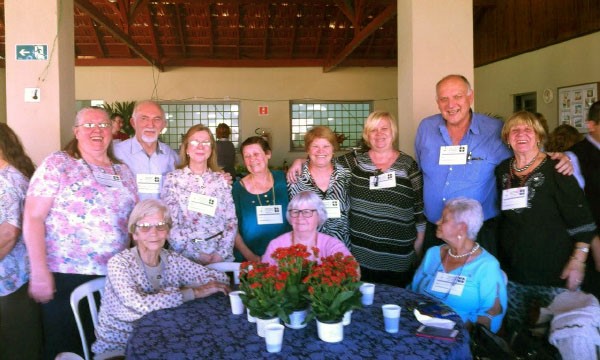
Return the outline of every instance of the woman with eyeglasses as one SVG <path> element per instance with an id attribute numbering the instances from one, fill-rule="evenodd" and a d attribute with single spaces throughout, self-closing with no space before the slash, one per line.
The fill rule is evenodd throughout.
<path id="1" fill-rule="evenodd" d="M 257 136 L 248 137 L 241 145 L 240 151 L 249 174 L 234 183 L 232 192 L 237 214 L 239 231 L 235 241 L 235 261 L 259 261 L 271 239 L 289 231 L 289 225 L 284 219 L 288 206 L 288 199 L 287 186 L 284 173 L 277 170 L 270 170 L 268 161 L 271 157 L 271 150 L 269 144 L 263 137 Z"/>
<path id="2" fill-rule="evenodd" d="M 146 314 L 156 310 L 178 306 L 184 302 L 218 293 L 228 294 L 229 290 L 228 284 L 229 280 L 224 273 L 209 269 L 190 260 L 174 251 L 163 249 L 171 223 L 170 211 L 160 200 L 151 199 L 142 201 L 135 206 L 129 218 L 128 227 L 136 246 L 121 252 L 108 261 L 108 273 L 99 314 L 99 322 L 97 328 L 97 340 L 92 346 L 92 351 L 96 354 L 95 359 L 108 359 L 124 355 L 128 338 L 133 330 L 136 321 Z"/>
<path id="3" fill-rule="evenodd" d="M 496 258 L 474 241 L 483 223 L 483 211 L 479 201 L 460 197 L 448 201 L 438 222 L 436 236 L 444 241 L 445 245 L 432 247 L 428 250 L 412 281 L 411 290 L 428 295 L 443 302 L 454 310 L 465 323 L 479 323 L 496 333 L 499 329 L 507 309 L 507 292 L 504 276 Z"/>
<path id="4" fill-rule="evenodd" d="M 291 225 L 293 230 L 274 239 L 270 242 L 261 260 L 263 262 L 276 265 L 277 261 L 270 256 L 276 249 L 288 247 L 299 244 L 305 245 L 311 254 L 313 248 L 318 248 L 318 259 L 311 255 L 312 260 L 317 260 L 334 254 L 340 252 L 345 256 L 351 254 L 347 247 L 337 238 L 318 232 L 317 228 L 327 220 L 327 214 L 325 206 L 322 201 L 314 192 L 308 191 L 302 191 L 294 196 L 294 198 L 290 201 L 286 215 L 287 220 Z"/>
<path id="5" fill-rule="evenodd" d="M 161 192 L 161 197 L 169 209 L 173 219 L 173 224 L 169 236 L 169 244 L 173 250 L 200 264 L 207 264 L 225 261 L 233 261 L 233 249 L 237 228 L 237 219 L 230 186 L 221 172 L 217 164 L 216 144 L 213 135 L 206 126 L 199 124 L 191 127 L 184 136 L 180 150 L 180 165 L 176 170 L 168 174 Z"/>
<path id="6" fill-rule="evenodd" d="M 45 358 L 54 359 L 59 352 L 72 352 L 83 354 L 78 332 L 69 303 L 70 294 L 78 286 L 96 277 L 106 275 L 106 264 L 111 257 L 129 246 L 127 219 L 137 200 L 137 191 L 135 179 L 127 166 L 121 163 L 113 156 L 112 147 L 111 121 L 107 112 L 103 108 L 85 107 L 77 113 L 73 130 L 75 137 L 63 150 L 49 155 L 36 170 L 30 182 L 25 203 L 23 233 L 30 260 L 31 273 L 29 291 L 31 297 L 42 304 L 42 315 L 45 343 Z M 94 339 L 92 325 L 85 327 L 89 339 Z"/>

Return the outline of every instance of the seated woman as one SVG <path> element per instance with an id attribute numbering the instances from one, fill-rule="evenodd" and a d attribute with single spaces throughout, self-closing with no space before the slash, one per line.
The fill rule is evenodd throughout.
<path id="1" fill-rule="evenodd" d="M 136 244 L 133 248 L 124 250 L 109 260 L 107 280 L 101 304 L 98 327 L 96 328 L 97 340 L 92 347 L 97 359 L 103 359 L 124 355 L 128 338 L 133 329 L 134 322 L 146 314 L 158 309 L 174 307 L 192 299 L 205 297 L 218 292 L 227 293 L 229 280 L 224 273 L 212 270 L 193 262 L 173 251 L 163 249 L 171 222 L 170 212 L 160 200 L 148 199 L 137 204 L 130 215 L 128 227 Z"/>
<path id="2" fill-rule="evenodd" d="M 312 253 L 312 248 L 315 247 L 319 249 L 318 257 L 321 258 L 329 256 L 339 252 L 346 256 L 351 254 L 347 247 L 338 239 L 328 235 L 318 232 L 317 228 L 323 224 L 327 219 L 327 213 L 324 205 L 321 199 L 314 192 L 308 191 L 302 191 L 295 195 L 289 203 L 286 215 L 287 220 L 291 225 L 293 230 L 282 235 L 272 240 L 267 247 L 261 261 L 275 266 L 277 262 L 270 256 L 274 251 L 279 248 L 287 247 L 298 244 L 302 244 L 306 246 L 308 251 Z M 319 260 L 312 257 L 311 260 Z"/>
<path id="3" fill-rule="evenodd" d="M 433 247 L 429 249 L 415 275 L 410 288 L 414 291 L 432 296 L 443 302 L 454 310 L 466 323 L 479 323 L 487 327 L 494 332 L 498 332 L 507 309 L 507 295 L 504 277 L 496 258 L 489 253 L 473 240 L 476 236 L 483 223 L 483 213 L 481 205 L 476 200 L 464 198 L 457 198 L 447 202 L 442 214 L 442 218 L 437 222 L 437 229 L 436 236 L 445 241 L 445 245 Z"/>

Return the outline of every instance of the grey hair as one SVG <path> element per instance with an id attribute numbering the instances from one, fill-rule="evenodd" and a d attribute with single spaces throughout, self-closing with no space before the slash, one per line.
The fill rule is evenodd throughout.
<path id="1" fill-rule="evenodd" d="M 132 234 L 134 233 L 136 228 L 136 224 L 142 219 L 147 216 L 158 214 L 163 214 L 163 221 L 167 223 L 170 229 L 172 223 L 171 216 L 170 212 L 168 208 L 162 201 L 155 199 L 147 199 L 137 203 L 131 213 L 129 218 L 128 225 L 129 232 Z"/>
<path id="2" fill-rule="evenodd" d="M 83 117 L 84 114 L 88 112 L 100 112 L 107 117 L 106 118 L 107 121 L 110 121 L 110 116 L 108 112 L 104 108 L 96 106 L 86 106 L 77 111 L 75 118 L 74 128 L 75 126 L 81 125 L 81 121 Z"/>
<path id="3" fill-rule="evenodd" d="M 319 226 L 323 225 L 327 219 L 327 214 L 324 203 L 322 201 L 318 196 L 318 195 L 311 191 L 304 191 L 297 193 L 289 203 L 288 205 L 288 211 L 286 214 L 286 218 L 289 223 L 291 223 L 291 218 L 289 212 L 289 210 L 298 209 L 299 206 L 305 205 L 309 207 L 314 207 L 317 211 L 319 218 Z"/>
<path id="4" fill-rule="evenodd" d="M 457 197 L 446 202 L 445 206 L 453 215 L 455 223 L 464 223 L 467 228 L 467 237 L 475 242 L 477 235 L 483 224 L 483 210 L 481 204 L 476 200 L 464 197 Z"/>

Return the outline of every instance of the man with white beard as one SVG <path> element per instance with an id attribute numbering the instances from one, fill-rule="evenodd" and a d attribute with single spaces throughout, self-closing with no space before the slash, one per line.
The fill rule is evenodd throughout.
<path id="1" fill-rule="evenodd" d="M 114 152 L 116 157 L 128 166 L 136 177 L 139 201 L 151 198 L 158 199 L 164 176 L 169 172 L 173 171 L 179 162 L 178 154 L 166 144 L 158 141 L 158 137 L 166 124 L 165 113 L 160 105 L 152 101 L 144 101 L 136 104 L 130 122 L 135 131 L 135 136 L 127 140 L 114 144 Z"/>

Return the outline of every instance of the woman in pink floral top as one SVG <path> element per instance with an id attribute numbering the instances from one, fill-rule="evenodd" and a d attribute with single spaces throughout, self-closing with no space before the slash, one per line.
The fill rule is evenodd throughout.
<path id="1" fill-rule="evenodd" d="M 169 236 L 169 243 L 173 250 L 194 261 L 201 264 L 206 264 L 224 261 L 233 261 L 233 246 L 237 228 L 237 219 L 231 189 L 217 165 L 214 137 L 208 128 L 200 124 L 190 127 L 183 139 L 180 151 L 180 165 L 178 169 L 168 174 L 161 192 L 161 198 L 167 205 L 172 215 L 173 223 Z"/>
<path id="2" fill-rule="evenodd" d="M 96 277 L 107 274 L 107 263 L 110 258 L 129 246 L 127 219 L 137 199 L 137 191 L 134 178 L 127 166 L 119 163 L 112 154 L 111 122 L 105 110 L 91 107 L 80 110 L 77 114 L 73 129 L 75 138 L 65 147 L 65 151 L 53 153 L 45 159 L 32 177 L 27 194 L 24 217 L 24 236 L 31 262 L 31 277 L 29 291 L 32 298 L 42 303 L 45 345 L 45 358 L 54 358 L 59 352 L 74 352 L 82 354 L 81 343 L 69 304 L 69 295 L 75 287 Z M 90 325 L 88 341 L 93 340 L 93 330 Z"/>
<path id="3" fill-rule="evenodd" d="M 8 125 L 0 123 L 0 325 L 0 359 L 36 359 L 40 357 L 41 343 L 41 325 L 39 321 L 39 306 L 27 295 L 27 284 L 29 277 L 29 265 L 26 248 L 22 238 L 21 229 L 23 206 L 30 178 L 34 171 L 34 164 L 24 150 L 19 138 Z"/>

